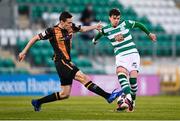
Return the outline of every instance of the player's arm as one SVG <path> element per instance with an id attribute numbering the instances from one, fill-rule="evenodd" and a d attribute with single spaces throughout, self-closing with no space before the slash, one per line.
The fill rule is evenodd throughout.
<path id="1" fill-rule="evenodd" d="M 92 39 L 93 44 L 97 44 L 98 40 L 99 39 L 104 35 L 102 34 L 104 33 L 100 32 Z"/>
<path id="2" fill-rule="evenodd" d="M 40 40 L 40 39 L 39 35 L 36 35 L 31 39 L 30 40 L 28 43 L 22 51 L 22 52 L 19 53 L 18 59 L 20 62 L 23 61 L 26 55 L 26 54 L 31 47 L 36 41 Z"/>
<path id="3" fill-rule="evenodd" d="M 98 24 L 90 26 L 82 26 L 80 30 L 80 32 L 85 32 L 90 31 L 96 29 L 97 30 L 101 30 L 102 26 L 100 21 Z"/>
<path id="4" fill-rule="evenodd" d="M 23 61 L 26 55 L 26 54 L 31 47 L 39 40 L 44 40 L 50 38 L 52 35 L 52 30 L 53 29 L 49 28 L 44 31 L 44 32 L 34 36 L 35 37 L 31 38 L 25 47 L 22 51 L 22 52 L 19 53 L 18 58 L 18 59 L 20 62 Z"/>
<path id="5" fill-rule="evenodd" d="M 134 27 L 138 27 L 139 28 L 149 36 L 152 41 L 156 41 L 156 35 L 150 32 L 145 25 L 139 22 L 135 22 Z"/>

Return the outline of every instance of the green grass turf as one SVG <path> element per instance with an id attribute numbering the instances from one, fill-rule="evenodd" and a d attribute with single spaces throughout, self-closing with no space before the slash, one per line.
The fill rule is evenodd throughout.
<path id="1" fill-rule="evenodd" d="M 136 102 L 136 107 L 137 105 L 135 112 L 131 113 L 123 112 L 115 112 L 114 110 L 116 107 L 116 101 L 112 104 L 110 104 L 106 103 L 104 99 L 100 97 L 96 96 L 92 97 L 70 97 L 68 100 L 60 101 L 55 102 L 43 105 L 42 110 L 41 112 L 34 112 L 30 103 L 31 99 L 34 98 L 38 98 L 36 97 L 9 97 L 1 96 L 0 99 L 0 119 L 6 119 L 8 120 L 13 119 L 18 120 L 22 119 L 27 120 L 31 119 L 32 120 L 46 120 L 51 120 L 53 119 L 60 120 L 64 119 L 69 120 L 69 119 L 84 120 L 88 119 L 91 120 L 95 119 L 102 120 L 132 120 L 145 119 L 143 120 L 150 119 L 165 120 L 176 119 L 180 119 L 180 96 L 166 96 L 144 97 L 138 97 L 137 101 Z"/>

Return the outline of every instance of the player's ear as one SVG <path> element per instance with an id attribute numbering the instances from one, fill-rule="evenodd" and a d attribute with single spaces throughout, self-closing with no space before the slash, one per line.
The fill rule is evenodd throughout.
<path id="1" fill-rule="evenodd" d="M 109 21 L 111 21 L 111 17 L 109 15 Z"/>

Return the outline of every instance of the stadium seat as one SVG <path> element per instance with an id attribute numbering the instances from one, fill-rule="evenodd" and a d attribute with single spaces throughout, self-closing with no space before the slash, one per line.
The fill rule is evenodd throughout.
<path id="1" fill-rule="evenodd" d="M 180 42 L 180 35 L 176 35 L 176 41 L 179 42 Z"/>
<path id="2" fill-rule="evenodd" d="M 161 33 L 165 32 L 164 28 L 159 24 L 158 25 L 154 27 L 154 31 L 157 32 L 161 32 Z"/>
<path id="3" fill-rule="evenodd" d="M 170 42 L 166 41 L 161 41 L 157 42 L 157 55 L 160 56 L 171 56 L 172 54 L 172 43 L 169 41 Z"/>
<path id="4" fill-rule="evenodd" d="M 86 68 L 80 67 L 80 69 L 81 69 L 83 73 L 88 74 L 105 74 L 107 73 L 103 70 L 101 70 L 90 68 Z"/>
<path id="5" fill-rule="evenodd" d="M 45 65 L 49 67 L 55 67 L 54 62 L 51 58 L 46 58 L 45 61 Z"/>
<path id="6" fill-rule="evenodd" d="M 180 40 L 176 41 L 176 55 L 179 56 L 180 56 Z"/>
<path id="7" fill-rule="evenodd" d="M 37 66 L 38 66 L 42 65 L 44 61 L 43 62 L 42 57 L 38 56 L 34 56 L 33 59 L 34 64 Z"/>
<path id="8" fill-rule="evenodd" d="M 34 19 L 41 18 L 43 12 L 47 12 L 48 11 L 48 7 L 46 6 L 33 6 L 32 9 L 32 16 Z"/>
<path id="9" fill-rule="evenodd" d="M 15 72 L 13 73 L 20 74 L 29 74 L 28 70 L 23 68 L 19 68 L 15 69 Z"/>
<path id="10" fill-rule="evenodd" d="M 74 58 L 73 60 L 73 64 L 74 63 L 79 67 L 92 67 L 92 64 L 90 60 L 85 58 L 79 58 L 81 59 L 77 58 Z"/>
<path id="11" fill-rule="evenodd" d="M 14 68 L 15 68 L 15 64 L 12 59 L 6 58 L 8 59 L 1 59 L 0 62 L 0 67 Z"/>
<path id="12" fill-rule="evenodd" d="M 50 11 L 51 12 L 59 13 L 64 10 L 64 7 L 58 6 L 59 7 L 55 6 L 51 8 Z"/>
<path id="13" fill-rule="evenodd" d="M 78 57 L 77 52 L 75 49 L 72 49 L 71 52 L 71 57 L 73 58 L 77 58 Z"/>
<path id="14" fill-rule="evenodd" d="M 7 46 L 8 44 L 8 36 L 6 34 L 6 30 L 5 29 L 1 29 L 0 34 L 1 35 L 0 40 L 0 45 L 3 46 Z"/>
<path id="15" fill-rule="evenodd" d="M 0 67 L 3 67 L 3 60 L 4 59 L 0 58 Z"/>

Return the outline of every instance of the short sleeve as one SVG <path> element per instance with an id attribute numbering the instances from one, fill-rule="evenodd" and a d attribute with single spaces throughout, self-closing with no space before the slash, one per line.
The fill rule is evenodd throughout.
<path id="1" fill-rule="evenodd" d="M 72 26 L 73 32 L 75 33 L 80 31 L 81 29 L 81 25 L 78 25 L 78 26 L 73 23 Z"/>
<path id="2" fill-rule="evenodd" d="M 126 24 L 129 28 L 133 28 L 135 24 L 135 21 L 131 20 L 125 20 Z"/>
<path id="3" fill-rule="evenodd" d="M 45 31 L 39 34 L 38 34 L 41 40 L 43 40 L 51 38 L 53 35 L 53 29 L 51 28 L 47 28 Z"/>

